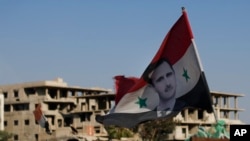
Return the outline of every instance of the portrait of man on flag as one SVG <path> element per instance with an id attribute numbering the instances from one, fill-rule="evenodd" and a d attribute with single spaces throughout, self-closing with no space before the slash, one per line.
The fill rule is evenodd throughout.
<path id="1" fill-rule="evenodd" d="M 177 111 L 177 112 L 181 110 L 186 106 L 186 102 L 181 100 L 176 99 L 176 86 L 177 88 L 176 80 L 175 71 L 167 60 L 162 58 L 150 67 L 149 68 L 153 69 L 148 73 L 150 74 L 145 74 L 144 79 L 149 83 L 149 87 L 152 87 L 155 91 L 159 97 L 159 103 L 154 110 L 157 111 L 157 117 L 162 117 L 167 115 L 171 113 L 172 112 Z M 150 94 L 155 94 L 153 93 L 152 93 Z"/>
<path id="2" fill-rule="evenodd" d="M 209 113 L 213 112 L 212 102 L 210 93 L 196 47 L 194 40 L 192 31 L 188 19 L 186 11 L 184 9 L 181 16 L 166 35 L 160 47 L 151 62 L 142 74 L 140 78 L 120 76 L 119 79 L 115 78 L 116 84 L 116 94 L 115 105 L 110 112 L 105 115 L 96 116 L 97 121 L 105 125 L 115 125 L 125 127 L 132 127 L 142 122 L 159 118 L 169 118 L 176 115 L 185 108 L 195 108 L 205 110 Z"/>

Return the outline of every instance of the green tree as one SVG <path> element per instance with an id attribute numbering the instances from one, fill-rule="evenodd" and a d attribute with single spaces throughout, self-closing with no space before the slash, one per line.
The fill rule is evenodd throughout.
<path id="1" fill-rule="evenodd" d="M 169 133 L 172 133 L 175 127 L 175 124 L 172 119 L 164 119 L 164 118 L 162 119 L 154 120 L 143 123 L 138 127 L 138 132 L 141 137 L 143 141 L 154 141 L 163 140 L 167 138 Z"/>
<path id="2" fill-rule="evenodd" d="M 9 133 L 6 131 L 0 131 L 0 141 L 8 141 L 8 139 L 12 138 L 13 134 Z"/>
<path id="3" fill-rule="evenodd" d="M 122 137 L 126 137 L 130 138 L 128 137 L 133 137 L 134 134 L 133 131 L 127 128 L 125 128 L 114 126 L 106 126 L 105 128 L 108 134 L 109 139 L 121 139 Z"/>

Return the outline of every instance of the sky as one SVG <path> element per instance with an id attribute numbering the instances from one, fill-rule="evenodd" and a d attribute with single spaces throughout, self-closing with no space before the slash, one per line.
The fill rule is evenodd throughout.
<path id="1" fill-rule="evenodd" d="M 112 78 L 116 75 L 135 76 L 139 77 L 143 72 L 154 56 L 168 31 L 181 15 L 181 7 L 185 7 L 187 12 L 199 54 L 210 90 L 228 93 L 239 94 L 244 94 L 245 96 L 238 99 L 238 106 L 246 111 L 240 112 L 240 119 L 245 123 L 250 124 L 250 85 L 249 87 L 250 71 L 250 26 L 249 9 L 250 1 L 246 0 L 238 1 L 229 0 L 225 1 L 200 1 L 196 0 L 192 1 L 170 1 L 162 0 L 154 1 L 150 0 L 126 1 L 121 1 L 109 0 L 105 1 L 63 0 L 44 0 L 40 1 L 24 0 L 0 0 L 0 85 L 47 80 L 51 80 L 60 77 L 71 86 L 92 87 L 99 87 L 109 89 L 114 89 L 114 82 Z"/>

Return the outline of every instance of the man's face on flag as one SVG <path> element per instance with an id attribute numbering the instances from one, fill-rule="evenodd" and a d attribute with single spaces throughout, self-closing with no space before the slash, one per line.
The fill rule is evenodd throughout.
<path id="1" fill-rule="evenodd" d="M 155 69 L 151 77 L 152 83 L 156 91 L 158 92 L 160 99 L 167 100 L 173 98 L 175 96 L 176 86 L 176 81 L 175 74 L 172 68 L 167 61 L 162 61 Z"/>

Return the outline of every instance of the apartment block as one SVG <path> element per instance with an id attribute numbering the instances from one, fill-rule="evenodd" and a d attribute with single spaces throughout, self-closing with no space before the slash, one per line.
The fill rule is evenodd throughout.
<path id="1" fill-rule="evenodd" d="M 99 114 L 104 114 L 108 112 L 111 107 L 111 101 L 114 101 L 114 94 L 110 90 L 98 88 L 92 88 L 70 87 L 60 78 L 50 81 L 44 81 L 32 82 L 9 85 L 0 86 L 4 97 L 4 127 L 7 132 L 14 133 L 13 141 L 23 141 L 27 140 L 38 141 L 52 140 L 58 138 L 67 138 L 74 134 L 73 130 L 75 130 L 79 133 L 86 136 L 107 136 L 103 126 L 95 121 L 95 116 Z M 39 103 L 42 105 L 42 110 L 50 125 L 51 135 L 46 133 L 44 128 L 41 128 L 39 124 L 35 120 L 33 112 Z"/>
<path id="2" fill-rule="evenodd" d="M 169 140 L 178 140 L 182 141 L 194 134 L 197 133 L 198 127 L 201 126 L 205 129 L 208 130 L 216 123 L 216 120 L 221 120 L 225 121 L 225 127 L 228 132 L 229 132 L 230 128 L 229 130 L 230 125 L 237 124 L 245 124 L 240 120 L 239 115 L 239 113 L 244 111 L 244 109 L 241 109 L 238 105 L 238 100 L 239 98 L 245 96 L 242 94 L 235 94 L 222 92 L 212 91 L 210 93 L 212 97 L 212 100 L 214 109 L 214 113 L 207 113 L 206 111 L 202 110 L 189 108 L 182 111 L 173 119 L 177 125 L 174 132 L 170 135 Z"/>
<path id="3" fill-rule="evenodd" d="M 60 78 L 48 81 L 40 81 L 6 85 L 1 85 L 0 88 L 4 102 L 2 102 L 0 96 L 0 106 L 5 109 L 0 109 L 1 119 L 0 127 L 9 132 L 14 134 L 13 139 L 15 141 L 42 141 L 64 139 L 77 136 L 90 140 L 94 140 L 98 137 L 103 140 L 107 140 L 107 132 L 101 124 L 97 123 L 95 119 L 96 115 L 103 115 L 107 113 L 114 103 L 115 95 L 111 90 L 100 88 L 86 88 L 74 86 L 69 86 Z M 188 108 L 182 111 L 173 119 L 177 124 L 176 128 L 167 140 L 184 140 L 193 134 L 197 132 L 198 127 L 202 125 L 203 127 L 208 128 L 215 123 L 215 118 L 225 120 L 227 128 L 232 124 L 244 124 L 239 118 L 239 113 L 245 110 L 238 107 L 238 98 L 245 96 L 242 94 L 235 94 L 212 91 L 211 94 L 213 102 L 214 108 L 216 114 L 209 114 L 202 110 Z M 47 119 L 48 120 L 51 134 L 46 133 L 44 128 L 41 128 L 40 126 L 35 120 L 33 112 L 38 104 L 41 104 L 43 112 Z"/>
<path id="4" fill-rule="evenodd" d="M 4 129 L 4 98 L 3 94 L 0 93 L 0 130 L 3 131 Z"/>

